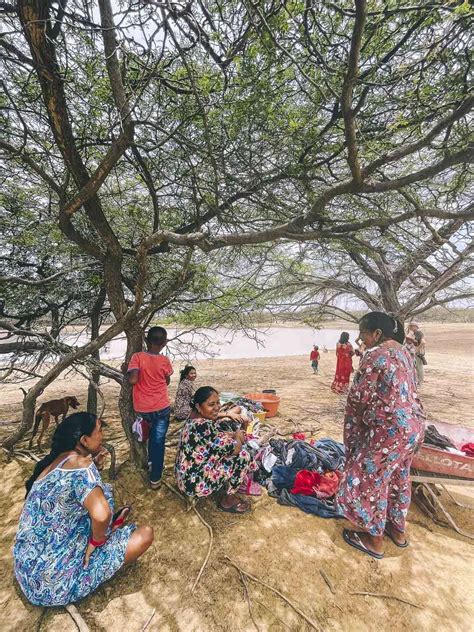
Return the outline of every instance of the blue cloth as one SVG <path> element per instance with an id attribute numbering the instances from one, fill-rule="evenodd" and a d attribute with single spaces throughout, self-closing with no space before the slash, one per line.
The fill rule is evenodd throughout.
<path id="1" fill-rule="evenodd" d="M 164 459 L 166 434 L 169 426 L 170 418 L 170 407 L 157 411 L 138 414 L 150 422 L 151 426 L 148 447 L 149 460 L 151 461 L 150 481 L 155 482 L 159 481 L 162 475 Z"/>
<path id="2" fill-rule="evenodd" d="M 279 504 L 294 506 L 298 507 L 304 511 L 325 518 L 340 518 L 342 514 L 332 499 L 319 499 L 315 497 L 291 493 L 297 473 L 301 470 L 317 471 L 321 473 L 329 471 L 342 470 L 345 463 L 345 454 L 344 445 L 331 439 L 321 439 L 313 446 L 303 440 L 270 440 L 273 453 L 277 455 L 278 459 L 271 472 L 272 495 L 277 497 Z"/>
<path id="3" fill-rule="evenodd" d="M 342 513 L 333 500 L 325 499 L 319 499 L 312 496 L 308 496 L 300 494 L 293 494 L 286 489 L 283 489 L 278 497 L 278 503 L 284 505 L 295 506 L 308 513 L 324 518 L 340 518 L 344 517 Z"/>
<path id="4" fill-rule="evenodd" d="M 13 552 L 15 576 L 24 594 L 31 603 L 41 606 L 62 606 L 76 601 L 86 596 L 115 574 L 123 564 L 127 545 L 135 526 L 128 525 L 111 533 L 105 544 L 92 553 L 88 567 L 83 567 L 84 557 L 91 532 L 91 523 L 89 515 L 83 504 L 89 493 L 97 486 L 102 488 L 112 513 L 114 509 L 110 487 L 102 482 L 96 467 L 93 463 L 88 468 L 74 469 L 57 468 L 35 482 L 26 500 L 21 516 Z"/>

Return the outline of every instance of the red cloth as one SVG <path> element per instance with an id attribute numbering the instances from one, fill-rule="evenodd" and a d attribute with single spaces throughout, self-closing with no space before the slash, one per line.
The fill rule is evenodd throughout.
<path id="1" fill-rule="evenodd" d="M 467 456 L 474 457 L 474 443 L 466 443 L 468 444 L 464 444 L 461 448 L 461 451 L 465 453 Z"/>
<path id="2" fill-rule="evenodd" d="M 349 380 L 350 382 L 350 376 L 353 370 L 352 359 L 354 352 L 352 345 L 349 343 L 342 344 L 338 343 L 336 349 L 337 360 L 335 377 L 331 387 L 332 390 L 337 393 L 342 393 L 348 390 Z"/>
<path id="3" fill-rule="evenodd" d="M 292 438 L 295 440 L 301 440 L 305 441 L 306 439 L 306 435 L 303 433 L 293 433 Z"/>
<path id="4" fill-rule="evenodd" d="M 133 355 L 128 366 L 128 372 L 138 370 L 138 381 L 133 387 L 133 402 L 135 413 L 144 413 L 158 411 L 168 407 L 170 404 L 168 393 L 168 389 L 166 378 L 173 373 L 173 369 L 169 359 L 165 356 L 161 354 L 152 354 L 148 352 L 138 352 Z"/>
<path id="5" fill-rule="evenodd" d="M 320 356 L 320 354 L 318 350 L 312 350 L 310 354 L 310 360 L 313 361 L 318 361 Z"/>
<path id="6" fill-rule="evenodd" d="M 314 471 L 306 470 L 302 470 L 297 473 L 291 493 L 315 496 L 318 498 L 328 498 L 334 495 L 338 489 L 341 477 L 341 473 L 337 471 L 333 472 L 326 472 L 322 474 Z"/>

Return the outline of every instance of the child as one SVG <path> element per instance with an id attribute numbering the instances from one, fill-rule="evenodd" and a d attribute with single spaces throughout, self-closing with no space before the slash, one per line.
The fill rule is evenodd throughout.
<path id="1" fill-rule="evenodd" d="M 150 485 L 152 489 L 160 488 L 164 458 L 166 433 L 169 425 L 170 409 L 170 403 L 168 393 L 168 387 L 173 370 L 169 359 L 160 353 L 167 343 L 167 331 L 161 327 L 151 327 L 148 331 L 146 339 L 147 351 L 135 353 L 132 357 L 128 366 L 128 376 L 129 382 L 133 387 L 133 404 L 136 413 L 151 424 L 149 443 L 149 458 L 151 462 Z"/>
<path id="2" fill-rule="evenodd" d="M 174 412 L 175 416 L 178 421 L 183 421 L 187 419 L 191 412 L 191 406 L 190 402 L 195 390 L 194 383 L 197 376 L 196 370 L 192 365 L 187 365 L 180 373 L 180 380 L 176 394 Z"/>
<path id="3" fill-rule="evenodd" d="M 310 359 L 314 374 L 318 374 L 318 367 L 320 355 L 319 351 L 319 347 L 317 345 L 313 345 L 313 349 L 310 354 Z"/>

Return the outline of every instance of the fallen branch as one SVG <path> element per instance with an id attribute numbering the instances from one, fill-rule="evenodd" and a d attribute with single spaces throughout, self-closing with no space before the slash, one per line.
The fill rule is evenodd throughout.
<path id="1" fill-rule="evenodd" d="M 320 573 L 323 579 L 327 585 L 333 595 L 337 594 L 336 593 L 334 586 L 332 583 L 332 582 L 325 572 L 321 569 L 320 568 Z"/>
<path id="2" fill-rule="evenodd" d="M 348 594 L 354 595 L 369 596 L 379 598 L 392 599 L 401 602 L 419 609 L 424 609 L 424 607 L 404 599 L 396 596 L 382 593 L 360 592 L 352 592 Z"/>
<path id="3" fill-rule="evenodd" d="M 80 632 L 90 632 L 88 625 L 86 623 L 77 609 L 73 604 L 69 604 L 64 607 L 65 609 L 74 621 L 79 631 Z"/>
<path id="4" fill-rule="evenodd" d="M 154 608 L 149 618 L 142 628 L 142 632 L 143 632 L 147 629 L 151 622 L 156 612 L 156 608 Z"/>
<path id="5" fill-rule="evenodd" d="M 191 589 L 191 592 L 194 592 L 198 584 L 206 566 L 210 557 L 211 552 L 213 544 L 214 537 L 212 528 L 204 519 L 193 504 L 192 509 L 195 513 L 201 522 L 207 529 L 209 533 L 209 544 L 207 554 L 205 558 L 198 574 L 195 580 Z M 181 499 L 187 502 L 187 500 L 181 493 L 163 479 L 163 484 L 173 493 Z"/>
<path id="6" fill-rule="evenodd" d="M 227 556 L 224 558 L 241 573 L 247 577 L 255 582 L 260 584 L 264 586 L 284 600 L 291 607 L 314 629 L 322 632 L 322 628 L 321 628 L 307 615 L 297 606 L 284 595 L 279 591 L 265 582 L 245 571 L 240 567 L 232 560 Z"/>
<path id="7" fill-rule="evenodd" d="M 281 619 L 277 617 L 272 609 L 271 609 L 261 601 L 255 599 L 255 602 L 270 612 L 280 624 L 282 624 L 286 629 L 291 630 L 291 628 Z"/>
<path id="8" fill-rule="evenodd" d="M 239 570 L 239 574 L 243 585 L 244 587 L 244 592 L 247 602 L 249 610 L 249 614 L 252 621 L 257 631 L 258 632 L 259 632 L 259 627 L 255 620 L 254 615 L 253 617 L 252 606 L 251 601 L 245 576 L 241 570 Z"/>

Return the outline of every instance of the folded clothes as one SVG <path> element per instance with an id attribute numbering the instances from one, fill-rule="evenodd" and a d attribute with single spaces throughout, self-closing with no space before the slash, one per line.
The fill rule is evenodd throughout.
<path id="1" fill-rule="evenodd" d="M 474 443 L 466 443 L 461 447 L 461 451 L 467 455 L 467 456 L 474 457 Z"/>
<path id="2" fill-rule="evenodd" d="M 293 486 L 291 490 L 291 494 L 301 494 L 309 496 L 314 496 L 321 499 L 325 498 L 329 498 L 335 495 L 339 487 L 341 476 L 341 472 L 326 472 L 322 474 L 313 471 L 305 470 L 301 470 L 296 475 Z"/>

